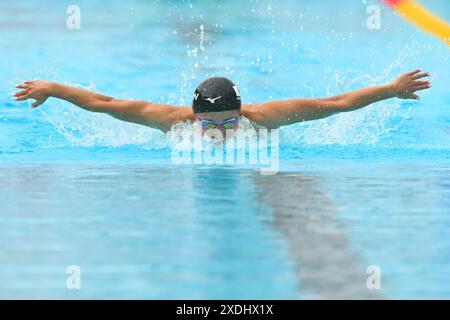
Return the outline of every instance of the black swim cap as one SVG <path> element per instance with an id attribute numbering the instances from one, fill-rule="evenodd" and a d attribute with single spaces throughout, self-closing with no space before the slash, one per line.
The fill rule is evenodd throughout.
<path id="1" fill-rule="evenodd" d="M 234 110 L 240 110 L 241 106 L 241 100 L 239 90 L 237 86 L 233 82 L 226 78 L 222 77 L 213 77 L 205 80 L 199 84 L 195 91 L 192 105 L 194 113 L 227 111 Z"/>

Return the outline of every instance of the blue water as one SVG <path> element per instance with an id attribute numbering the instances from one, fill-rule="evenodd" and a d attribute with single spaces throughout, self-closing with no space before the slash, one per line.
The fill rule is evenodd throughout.
<path id="1" fill-rule="evenodd" d="M 289 1 L 167 1 L 78 1 L 82 19 L 80 31 L 66 29 L 66 4 L 42 1 L 0 2 L 0 298 L 102 298 L 180 298 L 246 298 L 250 299 L 369 298 L 383 299 L 450 298 L 450 151 L 450 54 L 450 49 L 443 42 L 423 33 L 382 5 L 381 30 L 366 29 L 366 7 L 378 1 Z M 11 97 L 15 84 L 27 79 L 47 79 L 94 90 L 116 97 L 189 105 L 196 84 L 212 74 L 230 77 L 240 86 L 244 103 L 296 97 L 319 97 L 390 81 L 398 74 L 420 67 L 432 74 L 433 87 L 419 101 L 387 100 L 358 111 L 281 129 L 280 137 L 280 173 L 263 177 L 256 168 L 244 165 L 224 166 L 179 166 L 172 163 L 170 139 L 153 129 L 120 122 L 105 115 L 92 114 L 52 98 L 36 111 L 28 108 L 29 102 L 15 103 Z M 66 268 L 72 264 L 81 268 L 81 290 L 68 290 Z M 373 264 L 381 270 L 381 290 L 368 290 L 366 269 Z M 443 1 L 421 1 L 450 22 L 450 5 Z"/>

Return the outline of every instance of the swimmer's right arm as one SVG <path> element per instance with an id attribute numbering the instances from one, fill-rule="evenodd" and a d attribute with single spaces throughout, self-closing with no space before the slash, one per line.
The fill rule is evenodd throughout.
<path id="1" fill-rule="evenodd" d="M 45 102 L 48 98 L 53 97 L 67 101 L 85 110 L 109 114 L 114 117 L 121 120 L 148 126 L 154 128 L 167 132 L 176 123 L 190 118 L 190 108 L 184 107 L 175 107 L 171 105 L 152 103 L 147 101 L 129 100 L 121 100 L 97 93 L 82 89 L 68 86 L 57 83 L 39 80 L 33 81 L 26 81 L 22 84 L 17 85 L 16 87 L 23 90 L 15 94 L 16 101 L 23 101 L 29 99 L 37 100 L 32 104 L 32 108 L 36 108 Z"/>

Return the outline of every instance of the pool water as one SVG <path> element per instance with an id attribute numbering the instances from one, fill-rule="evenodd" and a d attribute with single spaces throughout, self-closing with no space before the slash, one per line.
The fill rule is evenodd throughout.
<path id="1" fill-rule="evenodd" d="M 35 1 L 0 3 L 0 163 L 0 298 L 113 299 L 320 299 L 352 298 L 383 299 L 450 298 L 450 139 L 450 68 L 449 47 L 381 6 L 381 30 L 370 30 L 366 28 L 367 5 L 379 5 L 378 1 L 270 1 L 109 1 L 78 1 L 82 17 L 80 30 L 66 29 L 66 4 Z M 433 87 L 419 101 L 387 100 L 355 112 L 337 115 L 326 119 L 282 128 L 280 134 L 280 170 L 276 175 L 264 176 L 252 165 L 175 165 L 171 159 L 171 143 L 168 136 L 150 128 L 120 122 L 105 115 L 89 113 L 53 98 L 35 111 L 28 108 L 29 102 L 16 103 L 11 97 L 15 84 L 27 79 L 47 79 L 94 90 L 116 97 L 190 105 L 194 88 L 202 79 L 215 75 L 224 75 L 239 84 L 244 104 L 282 98 L 327 96 L 392 80 L 397 74 L 419 68 L 431 72 Z M 423 4 L 450 22 L 450 4 L 442 1 L 422 0 Z M 69 290 L 67 268 L 75 265 L 81 270 L 81 289 Z M 366 284 L 374 265 L 381 274 L 380 289 L 369 290 Z"/>

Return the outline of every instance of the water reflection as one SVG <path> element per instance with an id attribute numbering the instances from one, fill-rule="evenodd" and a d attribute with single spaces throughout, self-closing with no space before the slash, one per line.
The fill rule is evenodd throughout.
<path id="1" fill-rule="evenodd" d="M 253 181 L 257 189 L 256 200 L 267 205 L 271 208 L 274 220 L 272 226 L 283 234 L 288 242 L 291 256 L 295 263 L 295 271 L 299 280 L 301 293 L 310 296 L 326 299 L 382 299 L 381 293 L 367 289 L 366 282 L 367 278 L 366 269 L 357 253 L 353 252 L 349 249 L 349 239 L 344 225 L 337 216 L 338 209 L 320 185 L 320 178 L 296 172 L 294 173 L 279 173 L 278 175 L 269 177 L 257 175 L 253 175 Z"/>
<path id="2" fill-rule="evenodd" d="M 320 185 L 320 177 L 297 173 L 280 173 L 274 176 L 260 176 L 259 171 L 233 167 L 113 166 L 51 165 L 1 167 L 0 242 L 0 279 L 6 291 L 0 290 L 0 297 L 37 298 L 194 298 L 289 298 L 308 297 L 331 298 L 377 298 L 382 297 L 366 289 L 366 268 L 355 253 L 349 249 L 349 241 L 344 224 L 337 217 L 338 209 Z M 65 268 L 68 263 L 80 264 L 86 275 L 84 283 L 85 290 L 74 296 L 64 288 Z"/>
<path id="3" fill-rule="evenodd" d="M 369 290 L 366 283 L 369 276 L 366 272 L 367 267 L 358 253 L 351 250 L 345 223 L 339 220 L 338 213 L 339 209 L 323 189 L 320 177 L 298 172 L 280 173 L 274 176 L 261 176 L 258 170 L 210 167 L 195 171 L 193 183 L 194 195 L 194 206 L 202 210 L 204 214 L 216 217 L 215 223 L 224 227 L 208 226 L 216 229 L 214 233 L 220 237 L 214 248 L 225 254 L 233 251 L 238 252 L 244 245 L 243 241 L 230 243 L 226 242 L 231 232 L 244 227 L 258 229 L 258 222 L 263 222 L 282 236 L 287 242 L 290 258 L 294 261 L 299 297 L 315 297 L 325 299 L 383 299 L 382 291 Z M 265 231 L 260 237 L 268 237 L 269 232 Z M 220 218 L 228 217 L 226 225 Z M 230 212 L 229 216 L 224 215 L 224 207 L 226 212 Z M 259 273 L 255 272 L 253 276 L 257 277 Z M 234 213 L 239 210 L 239 217 Z"/>

